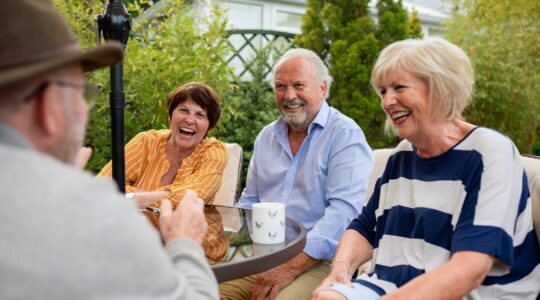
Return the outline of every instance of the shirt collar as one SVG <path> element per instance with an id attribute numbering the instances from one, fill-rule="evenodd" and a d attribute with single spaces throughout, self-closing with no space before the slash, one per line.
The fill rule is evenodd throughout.
<path id="1" fill-rule="evenodd" d="M 4 123 L 0 122 L 0 143 L 22 148 L 33 148 L 29 142 L 18 132 L 15 129 Z"/>
<path id="2" fill-rule="evenodd" d="M 310 125 L 308 131 L 308 133 L 315 124 L 316 124 L 324 128 L 327 124 L 329 117 L 330 110 L 326 100 L 323 100 L 320 109 L 312 123 Z"/>

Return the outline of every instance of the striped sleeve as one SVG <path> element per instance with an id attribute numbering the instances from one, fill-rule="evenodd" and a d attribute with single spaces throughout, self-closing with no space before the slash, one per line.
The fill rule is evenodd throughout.
<path id="1" fill-rule="evenodd" d="M 351 229 L 355 230 L 365 237 L 372 246 L 372 247 L 377 248 L 378 246 L 378 241 L 375 237 L 376 220 L 375 210 L 376 210 L 379 204 L 380 186 L 381 179 L 379 178 L 376 182 L 375 186 L 374 191 L 370 197 L 368 203 L 363 207 L 362 211 L 356 218 L 352 220 L 347 229 Z"/>
<path id="2" fill-rule="evenodd" d="M 150 132 L 143 132 L 138 134 L 126 144 L 125 149 L 125 184 L 126 192 L 133 192 L 137 190 L 136 184 L 138 181 L 145 166 L 145 162 L 147 155 L 147 136 Z M 112 177 L 112 161 L 109 161 L 96 176 L 98 177 Z"/>
<path id="3" fill-rule="evenodd" d="M 513 237 L 516 226 L 519 204 L 527 199 L 522 192 L 523 168 L 519 154 L 511 142 L 502 136 L 492 133 L 484 135 L 490 139 L 480 143 L 475 149 L 478 157 L 478 163 L 474 164 L 470 163 L 468 174 L 463 180 L 467 194 L 452 239 L 452 252 L 465 251 L 475 251 L 493 255 L 499 260 L 508 266 L 512 266 L 514 254 Z M 468 150 L 470 146 L 465 142 L 455 150 Z"/>

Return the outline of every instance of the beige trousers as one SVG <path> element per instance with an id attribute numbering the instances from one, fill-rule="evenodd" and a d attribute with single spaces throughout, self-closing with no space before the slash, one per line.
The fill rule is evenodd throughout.
<path id="1" fill-rule="evenodd" d="M 328 276 L 330 268 L 330 263 L 327 261 L 322 261 L 309 270 L 298 277 L 288 286 L 279 292 L 276 297 L 276 300 L 299 300 L 308 299 L 315 288 Z M 242 278 L 224 282 L 219 284 L 220 294 L 222 300 L 240 300 L 247 299 L 250 288 L 257 278 L 258 274 L 254 274 Z"/>

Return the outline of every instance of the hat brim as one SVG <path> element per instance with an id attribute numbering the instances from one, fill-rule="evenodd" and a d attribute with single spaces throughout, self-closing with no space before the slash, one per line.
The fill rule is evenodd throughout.
<path id="1" fill-rule="evenodd" d="M 80 50 L 70 51 L 56 57 L 23 65 L 18 65 L 6 70 L 0 70 L 0 88 L 34 78 L 40 76 L 60 67 L 71 63 L 80 62 L 84 72 L 91 71 L 103 67 L 113 65 L 121 61 L 123 54 L 123 49 L 121 44 L 117 42 L 111 41 L 84 52 Z"/>

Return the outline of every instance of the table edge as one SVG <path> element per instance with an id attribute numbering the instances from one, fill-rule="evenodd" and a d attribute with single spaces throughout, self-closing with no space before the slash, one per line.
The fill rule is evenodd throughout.
<path id="1" fill-rule="evenodd" d="M 221 282 L 239 278 L 249 275 L 258 273 L 275 267 L 293 258 L 304 249 L 306 242 L 306 229 L 300 222 L 293 218 L 287 217 L 287 219 L 293 222 L 293 224 L 299 227 L 300 233 L 298 237 L 291 241 L 288 247 L 272 253 L 252 258 L 248 258 L 240 262 L 227 262 L 211 266 L 214 273 L 218 281 Z"/>

